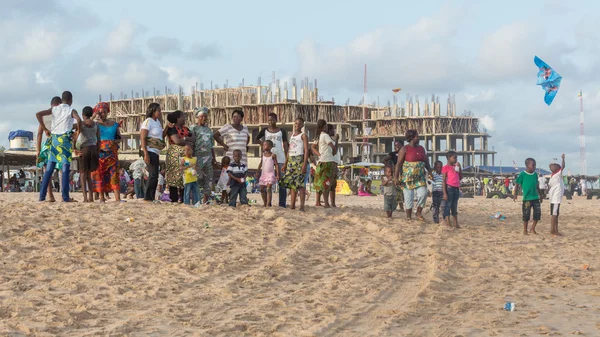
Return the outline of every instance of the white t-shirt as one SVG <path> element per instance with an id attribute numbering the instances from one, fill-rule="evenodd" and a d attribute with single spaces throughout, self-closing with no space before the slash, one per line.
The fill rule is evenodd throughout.
<path id="1" fill-rule="evenodd" d="M 162 139 L 163 128 L 160 122 L 151 118 L 147 118 L 143 123 L 142 121 L 141 129 L 149 130 L 148 131 L 148 137 L 160 139 Z M 154 153 L 159 154 L 161 153 L 158 149 L 147 146 L 147 150 Z"/>
<path id="2" fill-rule="evenodd" d="M 165 185 L 165 179 L 163 175 L 159 173 L 158 181 L 158 185 Z"/>
<path id="3" fill-rule="evenodd" d="M 540 191 L 541 190 L 545 190 L 547 186 L 546 185 L 546 178 L 544 176 L 540 176 L 538 179 L 538 183 Z"/>
<path id="4" fill-rule="evenodd" d="M 72 113 L 73 109 L 69 105 L 65 104 L 61 104 L 52 108 L 52 118 L 51 133 L 57 135 L 61 135 L 71 131 L 73 128 L 73 120 Z M 45 126 L 48 127 L 48 125 Z"/>
<path id="5" fill-rule="evenodd" d="M 564 193 L 565 187 L 562 173 L 564 172 L 562 170 L 552 175 L 550 179 L 548 184 L 550 189 L 549 190 L 548 197 L 551 204 L 560 204 Z"/>
<path id="6" fill-rule="evenodd" d="M 327 133 L 323 132 L 319 135 L 318 147 L 320 155 L 319 162 L 335 162 L 335 159 L 333 155 L 333 151 L 330 145 L 329 144 L 334 142 L 330 136 Z"/>

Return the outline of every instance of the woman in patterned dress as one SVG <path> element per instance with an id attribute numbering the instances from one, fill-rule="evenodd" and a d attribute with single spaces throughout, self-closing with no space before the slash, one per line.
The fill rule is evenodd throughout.
<path id="1" fill-rule="evenodd" d="M 193 136 L 188 128 L 184 125 L 185 121 L 185 114 L 181 111 L 177 110 L 167 115 L 167 119 L 169 123 L 168 127 L 165 131 L 169 144 L 166 156 L 166 183 L 169 187 L 169 196 L 172 202 L 180 202 L 180 197 L 183 197 L 183 190 L 184 186 L 182 173 L 180 167 L 181 158 L 183 157 L 184 149 L 186 144 L 193 146 L 195 141 L 195 136 Z"/>
<path id="2" fill-rule="evenodd" d="M 417 206 L 416 216 L 420 221 L 424 221 L 422 214 L 422 210 L 425 204 L 428 193 L 426 177 L 428 172 L 431 173 L 431 169 L 425 149 L 419 145 L 419 136 L 417 130 L 407 130 L 405 135 L 406 145 L 402 147 L 398 153 L 398 159 L 395 170 L 395 179 L 397 183 L 402 183 L 406 215 L 409 220 L 412 216 L 412 210 L 416 192 Z"/>
<path id="3" fill-rule="evenodd" d="M 107 119 L 109 111 L 109 103 L 101 102 L 95 106 L 94 111 L 100 119 L 98 123 L 98 128 L 100 136 L 100 143 L 98 144 L 99 158 L 98 166 L 96 171 L 92 172 L 92 178 L 94 191 L 99 194 L 101 202 L 105 202 L 105 194 L 113 190 L 116 202 L 120 202 L 120 182 L 119 169 L 118 150 L 119 146 L 118 143 L 121 138 L 119 129 L 119 125 L 116 121 Z"/>
<path id="4" fill-rule="evenodd" d="M 304 125 L 304 121 L 300 116 L 295 120 L 294 127 L 294 132 L 289 140 L 289 147 L 287 163 L 287 169 L 280 183 L 287 188 L 291 190 L 291 209 L 295 209 L 296 201 L 298 193 L 299 191 L 300 205 L 300 211 L 304 211 L 305 199 L 305 189 L 306 185 L 305 180 L 307 169 L 306 171 L 307 165 L 309 168 L 309 152 L 308 137 L 301 131 Z"/>

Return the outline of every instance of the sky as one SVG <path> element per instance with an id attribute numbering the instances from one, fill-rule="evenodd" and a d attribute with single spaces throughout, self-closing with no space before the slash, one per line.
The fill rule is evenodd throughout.
<path id="1" fill-rule="evenodd" d="M 490 135 L 489 146 L 497 150 L 496 164 L 511 165 L 513 160 L 521 167 L 526 157 L 534 157 L 543 168 L 564 152 L 571 173 L 580 173 L 579 105 L 578 92 L 583 90 L 588 174 L 600 174 L 600 140 L 598 135 L 600 100 L 600 60 L 599 21 L 600 1 L 578 1 L 574 6 L 559 0 L 504 1 L 331 1 L 305 0 L 301 2 L 261 1 L 129 1 L 8 0 L 0 14 L 0 143 L 8 148 L 8 131 L 20 129 L 37 131 L 35 112 L 47 108 L 51 98 L 65 90 L 73 91 L 75 109 L 95 104 L 100 94 L 105 100 L 110 93 L 152 91 L 155 87 L 162 92 L 167 85 L 174 93 L 180 84 L 186 92 L 197 83 L 235 86 L 244 79 L 245 84 L 256 84 L 260 75 L 263 84 L 269 83 L 273 70 L 282 82 L 293 77 L 318 79 L 319 93 L 327 100 L 334 96 L 338 103 L 358 104 L 362 97 L 364 64 L 368 65 L 368 101 L 380 100 L 382 105 L 393 99 L 392 88 L 402 87 L 398 100 L 405 100 L 406 92 L 424 98 L 436 93 L 443 104 L 448 94 L 456 94 L 457 112 L 470 111 L 477 116 Z M 548 107 L 543 101 L 544 90 L 535 85 L 537 69 L 533 62 L 534 55 L 539 56 L 563 76 L 562 86 L 553 104 Z"/>

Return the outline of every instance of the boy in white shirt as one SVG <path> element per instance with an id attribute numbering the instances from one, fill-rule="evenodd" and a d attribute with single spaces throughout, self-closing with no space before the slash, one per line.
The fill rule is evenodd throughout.
<path id="1" fill-rule="evenodd" d="M 551 234 L 556 235 L 561 235 L 558 230 L 558 220 L 560 204 L 564 193 L 565 187 L 562 173 L 565 167 L 565 156 L 566 155 L 562 154 L 562 166 L 556 163 L 549 164 L 550 171 L 553 172 L 548 184 L 549 188 L 548 198 L 550 202 L 551 218 Z"/>

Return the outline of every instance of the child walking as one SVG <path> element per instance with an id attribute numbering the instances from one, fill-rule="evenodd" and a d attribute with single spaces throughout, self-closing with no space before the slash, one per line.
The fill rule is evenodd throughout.
<path id="1" fill-rule="evenodd" d="M 549 192 L 548 195 L 550 203 L 551 221 L 551 234 L 556 235 L 562 235 L 558 230 L 558 222 L 559 210 L 562 199 L 564 193 L 565 187 L 563 179 L 563 173 L 565 166 L 565 156 L 566 155 L 562 154 L 562 165 L 555 163 L 550 164 L 549 168 L 552 173 L 551 177 L 548 184 L 549 188 Z"/>
<path id="2" fill-rule="evenodd" d="M 233 150 L 233 162 L 231 162 L 227 169 L 227 173 L 229 177 L 230 181 L 230 195 L 229 206 L 236 207 L 237 196 L 239 195 L 240 203 L 242 205 L 248 205 L 248 201 L 246 196 L 247 192 L 245 181 L 247 173 L 247 168 L 245 163 L 241 162 L 242 156 L 241 150 Z"/>
<path id="3" fill-rule="evenodd" d="M 393 176 L 392 167 L 388 166 L 385 169 L 385 175 L 382 179 L 383 192 L 384 198 L 384 210 L 386 213 L 388 218 L 392 218 L 392 213 L 396 210 L 397 206 L 397 190 L 395 185 Z"/>
<path id="4" fill-rule="evenodd" d="M 443 200 L 445 201 L 444 210 L 444 223 L 450 226 L 453 226 L 450 222 L 450 213 L 454 221 L 454 228 L 460 228 L 457 217 L 458 213 L 457 209 L 458 201 L 460 194 L 460 181 L 462 177 L 462 173 L 460 165 L 457 161 L 457 154 L 453 151 L 448 151 L 446 155 L 448 162 L 442 169 L 443 179 Z"/>
<path id="5" fill-rule="evenodd" d="M 516 202 L 517 198 L 517 186 L 521 186 L 523 197 L 522 208 L 524 229 L 522 234 L 527 235 L 528 233 L 528 224 L 531 219 L 531 209 L 533 209 L 533 222 L 529 233 L 536 234 L 535 228 L 538 222 L 541 218 L 541 205 L 542 201 L 538 189 L 538 181 L 536 171 L 536 161 L 532 158 L 527 158 L 525 162 L 526 167 L 526 171 L 520 173 L 515 183 L 512 199 Z"/>
<path id="6" fill-rule="evenodd" d="M 443 176 L 442 171 L 443 163 L 440 161 L 436 161 L 434 164 L 434 170 L 432 173 L 432 203 L 431 208 L 433 215 L 433 219 L 434 223 L 439 224 L 439 219 L 440 207 L 443 203 L 443 198 L 444 194 L 443 189 Z M 442 211 L 443 213 L 445 210 L 445 202 Z"/>
<path id="7" fill-rule="evenodd" d="M 230 157 L 224 156 L 221 161 L 221 165 L 222 167 L 221 172 L 216 188 L 217 193 L 221 193 L 221 203 L 229 204 L 229 194 L 230 186 L 229 188 L 230 179 L 228 173 L 227 174 L 228 167 L 231 161 Z"/>
<path id="8" fill-rule="evenodd" d="M 76 145 L 81 152 L 80 181 L 82 188 L 84 203 L 90 202 L 94 202 L 92 185 L 93 183 L 91 173 L 95 171 L 98 167 L 99 161 L 99 154 L 97 145 L 100 139 L 98 125 L 92 120 L 93 114 L 93 109 L 89 106 L 85 106 L 82 111 L 83 120 L 81 129 L 77 138 L 78 139 Z"/>
<path id="9" fill-rule="evenodd" d="M 271 152 L 274 143 L 270 140 L 263 141 L 263 155 L 256 174 L 259 175 L 259 184 L 265 208 L 271 205 L 272 195 L 272 185 L 279 181 L 279 167 L 276 155 Z"/>
<path id="10" fill-rule="evenodd" d="M 192 204 L 195 205 L 200 201 L 200 190 L 199 190 L 197 173 L 195 169 L 196 165 L 197 159 L 193 154 L 193 150 L 191 144 L 186 144 L 184 150 L 184 156 L 181 160 L 181 169 L 183 173 L 184 189 L 184 204 L 189 205 L 190 203 L 190 199 L 192 199 Z"/>

